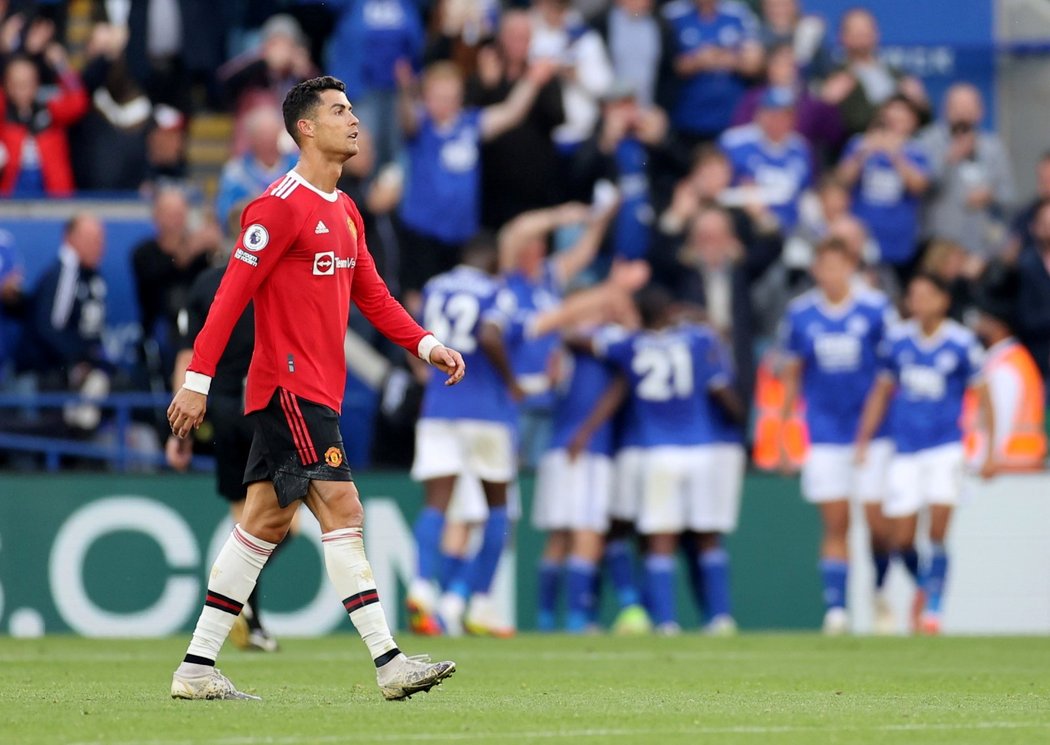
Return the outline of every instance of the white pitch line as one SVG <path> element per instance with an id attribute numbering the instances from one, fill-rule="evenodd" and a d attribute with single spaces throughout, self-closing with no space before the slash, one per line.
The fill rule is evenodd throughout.
<path id="1" fill-rule="evenodd" d="M 611 738 L 662 735 L 747 735 L 807 733 L 894 732 L 1050 729 L 1050 722 L 1026 722 L 991 721 L 968 723 L 913 723 L 881 725 L 873 727 L 842 727 L 787 725 L 762 726 L 752 725 L 714 727 L 693 727 L 673 729 L 576 729 L 509 732 L 416 733 L 411 736 L 412 741 L 436 742 L 492 740 L 541 740 L 559 738 Z M 347 738 L 345 734 L 322 736 L 246 736 L 229 738 L 207 739 L 208 745 L 298 745 L 306 743 L 331 743 L 344 742 Z M 358 733 L 353 736 L 354 743 L 375 743 L 400 742 L 405 739 L 405 734 L 366 734 Z M 202 741 L 189 739 L 185 740 L 138 740 L 108 743 L 108 745 L 194 745 Z M 99 741 L 78 741 L 67 745 L 97 745 Z"/>

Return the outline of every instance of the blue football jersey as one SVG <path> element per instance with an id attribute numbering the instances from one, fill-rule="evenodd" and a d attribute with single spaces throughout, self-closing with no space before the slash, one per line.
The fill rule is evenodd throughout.
<path id="1" fill-rule="evenodd" d="M 453 122 L 441 128 L 426 115 L 422 115 L 419 131 L 407 143 L 409 166 L 405 194 L 401 207 L 401 218 L 408 227 L 421 234 L 435 237 L 449 243 L 462 243 L 472 238 L 479 229 L 480 167 L 480 109 L 467 109 Z"/>
<path id="2" fill-rule="evenodd" d="M 910 453 L 963 440 L 960 422 L 964 394 L 969 386 L 979 379 L 984 357 L 983 348 L 974 333 L 951 319 L 945 320 L 932 337 L 925 337 L 915 321 L 899 324 L 891 329 L 881 349 L 883 371 L 894 379 L 898 387 L 890 411 L 891 431 L 898 452 Z"/>
<path id="3" fill-rule="evenodd" d="M 476 268 L 461 266 L 429 280 L 423 290 L 423 325 L 444 343 L 462 353 L 468 373 L 456 386 L 446 386 L 442 375 L 432 375 L 425 389 L 421 414 L 422 418 L 483 420 L 511 423 L 516 415 L 516 407 L 503 380 L 479 346 L 478 335 L 482 322 L 488 320 L 504 325 L 509 315 L 513 313 L 513 299 L 497 279 Z"/>
<path id="4" fill-rule="evenodd" d="M 906 190 L 903 180 L 886 153 L 875 153 L 866 160 L 853 193 L 853 213 L 865 223 L 879 245 L 881 258 L 884 263 L 899 264 L 907 262 L 914 254 L 919 234 L 920 199 Z M 904 145 L 903 156 L 914 167 L 929 175 L 931 171 L 927 155 L 915 142 Z M 859 135 L 850 140 L 842 159 L 850 158 L 860 145 L 862 139 Z"/>
<path id="5" fill-rule="evenodd" d="M 777 198 L 777 203 L 771 205 L 771 210 L 778 218 L 785 232 L 789 232 L 798 222 L 798 202 L 803 191 L 811 185 L 812 179 L 811 167 L 812 161 L 809 145 L 803 137 L 793 132 L 784 143 L 775 144 L 767 140 L 757 124 L 749 124 L 727 130 L 720 139 L 720 146 L 732 164 L 734 184 L 753 183 Z"/>
<path id="6" fill-rule="evenodd" d="M 746 41 L 757 39 L 758 27 L 756 19 L 747 6 L 733 0 L 721 0 L 713 17 L 702 16 L 691 0 L 675 0 L 663 6 L 661 11 L 673 37 L 672 47 L 664 52 L 674 57 L 695 52 L 703 47 L 714 46 L 737 51 Z M 679 80 L 675 104 L 669 113 L 675 129 L 694 134 L 709 135 L 723 131 L 729 126 L 734 111 L 746 88 L 744 80 L 734 73 L 727 71 L 708 71 Z"/>
<path id="7" fill-rule="evenodd" d="M 566 356 L 566 362 L 570 367 L 563 386 L 559 387 L 555 404 L 550 449 L 566 449 L 577 431 L 593 410 L 608 387 L 615 379 L 616 371 L 608 364 L 588 355 L 574 354 Z M 613 453 L 613 424 L 608 420 L 592 437 L 586 448 L 587 452 L 608 455 Z"/>
<path id="8" fill-rule="evenodd" d="M 561 340 L 557 332 L 540 336 L 516 336 L 512 342 L 511 366 L 518 381 L 526 390 L 527 395 L 522 404 L 532 408 L 548 408 L 554 405 L 554 392 L 548 387 L 545 391 L 532 393 L 538 385 L 545 384 L 549 374 L 551 357 L 557 352 Z M 508 274 L 505 279 L 507 289 L 513 294 L 516 307 L 520 315 L 527 316 L 532 313 L 552 309 L 560 303 L 562 289 L 557 279 L 552 263 L 549 259 L 545 264 L 541 276 L 534 280 L 519 272 Z"/>
<path id="9" fill-rule="evenodd" d="M 704 326 L 682 325 L 658 331 L 643 331 L 618 339 L 600 335 L 595 338 L 596 350 L 600 356 L 612 362 L 628 376 L 632 392 L 631 409 L 633 415 L 631 425 L 638 428 L 635 443 L 643 448 L 665 445 L 686 446 L 716 443 L 711 408 L 716 405 L 710 394 L 711 389 L 730 384 L 731 374 L 717 336 Z"/>
<path id="10" fill-rule="evenodd" d="M 802 363 L 801 393 L 806 405 L 806 419 L 811 441 L 816 444 L 851 444 L 855 438 L 863 406 L 879 369 L 879 348 L 890 324 L 896 320 L 896 313 L 886 296 L 879 291 L 855 287 L 849 299 L 837 307 L 829 304 L 819 289 L 812 290 L 795 299 L 789 306 L 781 331 L 781 343 L 784 351 Z"/>

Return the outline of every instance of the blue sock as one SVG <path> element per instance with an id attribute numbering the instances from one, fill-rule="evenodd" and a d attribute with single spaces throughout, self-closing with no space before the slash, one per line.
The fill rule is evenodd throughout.
<path id="1" fill-rule="evenodd" d="M 649 555 L 645 560 L 646 583 L 652 620 L 655 625 L 676 622 L 674 583 L 675 577 L 674 573 L 675 561 L 674 557 L 669 555 Z"/>
<path id="2" fill-rule="evenodd" d="M 926 596 L 926 610 L 935 613 L 940 613 L 948 566 L 948 558 L 944 544 L 933 544 L 931 548 L 931 555 L 923 585 Z"/>
<path id="3" fill-rule="evenodd" d="M 732 608 L 730 590 L 729 555 L 722 547 L 705 551 L 700 556 L 698 562 L 700 573 L 703 578 L 703 598 L 708 620 L 720 616 L 732 616 Z"/>
<path id="4" fill-rule="evenodd" d="M 462 576 L 463 570 L 468 561 L 465 556 L 457 555 L 441 554 L 442 564 L 441 575 L 439 579 L 439 584 L 443 590 L 448 591 L 453 583 Z"/>
<path id="5" fill-rule="evenodd" d="M 632 551 L 629 541 L 625 539 L 618 539 L 608 543 L 605 550 L 605 565 L 616 594 L 617 600 L 620 608 L 638 604 L 640 600 L 638 590 L 635 583 Z"/>
<path id="6" fill-rule="evenodd" d="M 539 569 L 538 590 L 537 628 L 541 631 L 553 631 L 557 626 L 557 605 L 562 577 L 562 564 L 547 560 L 542 560 Z"/>
<path id="7" fill-rule="evenodd" d="M 426 580 L 436 580 L 438 575 L 440 551 L 440 546 L 445 520 L 443 511 L 430 507 L 424 507 L 417 519 L 414 527 L 414 531 L 418 555 L 417 562 L 417 574 L 419 578 Z"/>
<path id="8" fill-rule="evenodd" d="M 472 558 L 465 557 L 458 557 L 447 566 L 449 572 L 446 585 L 444 587 L 445 592 L 455 594 L 465 599 L 469 599 L 471 592 L 471 574 L 473 570 L 473 563 Z"/>
<path id="9" fill-rule="evenodd" d="M 473 561 L 473 568 L 471 586 L 472 593 L 478 593 L 487 594 L 491 587 L 507 538 L 509 526 L 508 507 L 504 506 L 490 507 L 489 516 L 484 528 L 481 546 Z"/>
<path id="10" fill-rule="evenodd" d="M 872 554 L 875 571 L 875 586 L 876 590 L 881 590 L 884 585 L 890 564 L 890 555 L 887 551 L 873 550 Z"/>
<path id="11" fill-rule="evenodd" d="M 597 571 L 596 563 L 576 557 L 570 557 L 566 565 L 567 570 L 566 574 L 567 598 L 568 613 L 566 623 L 566 630 L 570 633 L 581 633 L 586 630 L 590 623 L 595 604 L 594 581 Z"/>
<path id="12" fill-rule="evenodd" d="M 897 552 L 902 562 L 912 578 L 917 583 L 919 583 L 920 577 L 920 564 L 918 554 L 914 547 Z"/>
<path id="13" fill-rule="evenodd" d="M 846 604 L 846 594 L 848 570 L 848 562 L 837 559 L 821 559 L 820 567 L 824 589 L 824 601 L 827 609 L 844 608 Z"/>

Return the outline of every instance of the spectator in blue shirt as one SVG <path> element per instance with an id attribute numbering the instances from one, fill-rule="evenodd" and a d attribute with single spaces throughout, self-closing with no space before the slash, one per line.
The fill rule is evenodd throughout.
<path id="1" fill-rule="evenodd" d="M 796 120 L 795 110 L 796 102 L 795 92 L 788 88 L 769 88 L 762 96 L 754 123 L 731 128 L 719 140 L 732 165 L 735 185 L 752 185 L 758 188 L 761 200 L 768 205 L 779 221 L 784 233 L 792 230 L 798 220 L 798 203 L 802 193 L 812 182 L 812 157 L 809 144 L 803 137 L 794 131 Z"/>
<path id="2" fill-rule="evenodd" d="M 504 101 L 481 109 L 463 107 L 464 83 L 458 67 L 449 62 L 436 63 L 427 68 L 422 80 L 422 101 L 418 103 L 414 95 L 414 76 L 408 64 L 401 60 L 398 65 L 400 91 L 399 115 L 406 138 L 409 161 L 406 188 L 400 211 L 401 231 L 401 285 L 404 290 L 418 290 L 430 278 L 458 264 L 461 246 L 473 237 L 479 229 L 480 145 L 518 125 L 527 114 L 538 92 L 553 76 L 555 67 L 547 63 L 534 63 Z"/>
<path id="3" fill-rule="evenodd" d="M 279 141 L 284 129 L 283 121 L 276 111 L 268 107 L 258 107 L 246 117 L 245 123 L 248 151 L 243 155 L 231 159 L 223 166 L 216 198 L 216 215 L 222 228 L 226 234 L 240 232 L 240 214 L 246 204 L 257 197 L 265 188 L 295 165 L 298 156 L 288 153 L 282 153 L 279 147 Z"/>
<path id="4" fill-rule="evenodd" d="M 330 41 L 327 67 L 332 75 L 344 81 L 356 115 L 375 141 L 377 167 L 396 159 L 402 147 L 401 135 L 397 120 L 397 82 L 394 71 L 397 62 L 406 61 L 418 70 L 422 58 L 425 40 L 418 5 L 410 0 L 329 0 L 328 5 L 339 13 Z"/>
<path id="5" fill-rule="evenodd" d="M 745 88 L 744 78 L 756 76 L 761 70 L 763 56 L 761 44 L 757 41 L 757 21 L 746 6 L 733 0 L 675 0 L 662 8 L 669 35 L 664 47 L 672 58 L 673 70 L 679 81 L 673 105 L 668 104 L 673 125 L 679 134 L 697 143 L 712 140 L 728 127 Z"/>
<path id="6" fill-rule="evenodd" d="M 838 177 L 853 190 L 853 213 L 867 225 L 879 245 L 881 262 L 893 266 L 904 285 L 908 277 L 915 259 L 919 227 L 920 200 L 929 187 L 931 174 L 926 154 L 913 138 L 919 125 L 919 115 L 909 98 L 898 95 L 887 101 L 880 110 L 871 129 L 866 134 L 854 136 L 850 141 L 838 169 Z"/>

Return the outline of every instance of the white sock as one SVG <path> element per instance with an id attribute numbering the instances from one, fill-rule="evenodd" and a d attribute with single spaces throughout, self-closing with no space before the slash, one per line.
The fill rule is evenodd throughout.
<path id="1" fill-rule="evenodd" d="M 326 568 L 331 581 L 341 597 L 351 620 L 368 648 L 377 668 L 396 658 L 400 653 L 391 635 L 379 598 L 371 568 L 365 554 L 361 528 L 347 528 L 323 533 L 322 539 Z"/>
<path id="2" fill-rule="evenodd" d="M 277 545 L 252 536 L 236 525 L 215 561 L 210 576 L 205 604 L 198 621 L 180 671 L 185 674 L 199 673 L 199 665 L 213 666 L 223 644 L 249 596 L 263 567 Z"/>

